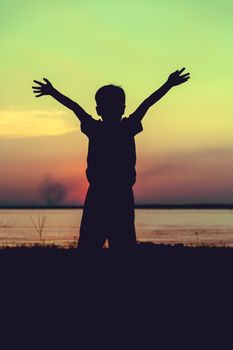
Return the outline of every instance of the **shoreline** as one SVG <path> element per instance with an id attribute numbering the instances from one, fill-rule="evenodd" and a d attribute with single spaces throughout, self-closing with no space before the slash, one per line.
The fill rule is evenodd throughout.
<path id="1" fill-rule="evenodd" d="M 67 250 L 71 251 L 77 249 L 77 241 L 71 240 L 47 240 L 23 241 L 23 240 L 18 242 L 8 241 L 0 241 L 0 251 L 7 249 L 13 249 L 11 250 L 17 249 L 22 250 L 26 249 L 26 250 L 35 248 L 42 251 L 51 249 L 60 250 Z M 233 243 L 228 243 L 221 241 L 217 243 L 215 242 L 210 243 L 204 242 L 160 242 L 146 241 L 140 240 L 142 241 L 137 241 L 137 248 L 141 246 L 165 247 L 174 247 L 174 250 L 176 247 L 191 248 L 217 248 L 219 249 L 224 248 L 233 249 Z M 107 244 L 102 250 L 109 250 Z"/>
<path id="2" fill-rule="evenodd" d="M 219 210 L 223 209 L 228 210 L 226 209 L 232 210 L 233 208 L 233 203 L 202 203 L 184 204 L 186 203 L 180 204 L 155 204 L 157 203 L 149 204 L 143 204 L 137 203 L 139 204 L 135 204 L 135 209 L 190 209 L 208 209 Z M 5 206 L 0 206 L 0 210 L 28 210 L 32 209 L 45 210 L 70 210 L 83 209 L 83 205 L 63 205 L 57 206 L 35 205 L 24 205 L 26 206 L 20 205 L 7 205 Z"/>

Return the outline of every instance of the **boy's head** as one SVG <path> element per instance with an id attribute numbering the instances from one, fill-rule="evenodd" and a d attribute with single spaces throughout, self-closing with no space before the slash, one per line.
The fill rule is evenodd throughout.
<path id="1" fill-rule="evenodd" d="M 119 121 L 124 113 L 125 107 L 125 93 L 123 89 L 121 87 L 113 85 L 107 85 L 102 87 L 95 93 L 96 107 L 97 114 L 101 116 L 104 121 L 112 122 L 117 121 Z"/>

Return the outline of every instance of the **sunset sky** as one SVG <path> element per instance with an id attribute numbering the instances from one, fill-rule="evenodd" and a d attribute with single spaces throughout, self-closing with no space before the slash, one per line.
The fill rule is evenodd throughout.
<path id="1" fill-rule="evenodd" d="M 137 183 L 134 187 L 136 203 L 217 203 L 233 203 L 233 69 L 232 22 L 233 4 L 232 0 L 189 0 L 138 1 L 128 0 L 92 0 L 42 1 L 34 2 L 26 0 L 2 0 L 0 4 L 1 70 L 0 115 L 0 155 L 1 165 L 0 188 L 0 206 L 46 204 L 50 200 L 44 190 L 56 187 L 59 195 L 51 200 L 59 204 L 82 204 L 87 186 L 85 178 L 87 139 L 80 131 L 79 123 L 74 114 L 48 97 L 34 98 L 31 88 L 33 79 L 41 80 L 44 76 L 51 80 L 55 87 L 78 102 L 96 118 L 94 95 L 99 86 L 111 83 L 123 86 L 127 96 L 126 117 L 134 110 L 142 100 L 163 84 L 172 71 L 186 66 L 192 77 L 186 84 L 174 88 L 149 111 L 143 122 L 144 132 L 136 136 L 137 150 Z"/>

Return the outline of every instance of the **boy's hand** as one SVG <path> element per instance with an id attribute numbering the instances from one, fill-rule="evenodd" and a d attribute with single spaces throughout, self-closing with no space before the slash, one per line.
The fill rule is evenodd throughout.
<path id="1" fill-rule="evenodd" d="M 180 69 L 182 70 L 178 70 L 174 72 L 171 74 L 170 75 L 167 81 L 171 86 L 174 86 L 179 85 L 187 81 L 190 77 L 190 73 L 188 73 L 181 75 L 185 68 Z"/>
<path id="2" fill-rule="evenodd" d="M 33 92 L 35 95 L 35 97 L 39 97 L 45 95 L 51 95 L 54 90 L 55 90 L 53 86 L 48 79 L 44 78 L 42 79 L 46 82 L 45 83 L 39 82 L 41 81 L 34 80 L 35 83 L 39 85 L 37 86 L 32 86 Z"/>

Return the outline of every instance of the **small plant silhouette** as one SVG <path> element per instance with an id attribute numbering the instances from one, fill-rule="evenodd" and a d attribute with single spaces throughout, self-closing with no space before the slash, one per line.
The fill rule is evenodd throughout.
<path id="1" fill-rule="evenodd" d="M 41 241 L 42 238 L 42 234 L 45 226 L 46 219 L 46 216 L 42 216 L 42 217 L 41 219 L 40 214 L 38 214 L 37 217 L 37 223 L 35 223 L 35 222 L 31 216 L 30 217 L 31 222 L 32 222 L 35 229 L 38 233 Z"/>

